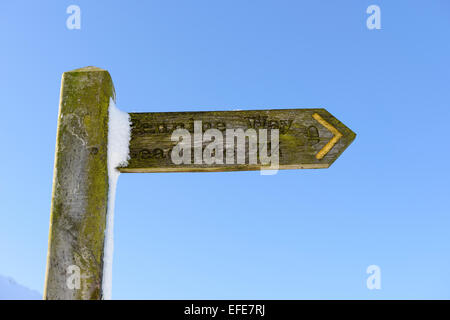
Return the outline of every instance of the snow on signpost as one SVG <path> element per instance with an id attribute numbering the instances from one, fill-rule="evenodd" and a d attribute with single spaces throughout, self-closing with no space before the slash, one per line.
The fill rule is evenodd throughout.
<path id="1" fill-rule="evenodd" d="M 44 299 L 111 299 L 113 235 L 113 215 L 116 184 L 120 172 L 197 172 L 263 170 L 328 168 L 352 142 L 357 135 L 324 109 L 237 110 L 233 111 L 126 113 L 115 108 L 115 90 L 108 71 L 93 67 L 87 67 L 63 73 L 62 80 L 55 160 L 47 267 Z"/>

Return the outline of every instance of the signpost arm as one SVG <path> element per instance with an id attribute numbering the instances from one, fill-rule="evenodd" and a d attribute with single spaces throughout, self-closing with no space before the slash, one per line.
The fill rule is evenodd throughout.
<path id="1" fill-rule="evenodd" d="M 108 139 L 108 111 L 110 99 L 115 97 L 113 84 L 109 72 L 92 66 L 63 73 L 62 79 L 58 123 L 51 211 L 47 265 L 44 294 L 44 299 L 102 299 L 103 260 L 108 194 L 107 145 Z"/>

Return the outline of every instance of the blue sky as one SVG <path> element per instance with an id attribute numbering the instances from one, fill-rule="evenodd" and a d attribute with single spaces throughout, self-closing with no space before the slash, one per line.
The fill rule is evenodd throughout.
<path id="1" fill-rule="evenodd" d="M 25 285 L 42 293 L 44 282 L 60 81 L 62 72 L 92 64 L 110 71 L 116 88 L 118 107 L 125 111 L 186 111 L 310 107 L 324 107 L 358 134 L 354 142 L 328 170 L 284 170 L 273 176 L 262 176 L 257 172 L 146 174 L 121 174 L 118 185 L 115 216 L 115 249 L 113 275 L 113 299 L 165 299 L 337 299 L 450 298 L 450 222 L 448 200 L 450 188 L 449 161 L 450 77 L 450 3 L 445 1 L 190 1 L 3 1 L 0 5 L 0 90 L 2 98 L 0 124 L 1 161 L 0 182 L 0 274 L 10 276 Z M 373 3 L 381 6 L 381 30 L 366 29 L 366 8 Z M 66 8 L 73 3 L 81 7 L 81 30 L 66 29 Z M 381 268 L 381 290 L 366 289 L 366 268 L 373 263 Z"/>

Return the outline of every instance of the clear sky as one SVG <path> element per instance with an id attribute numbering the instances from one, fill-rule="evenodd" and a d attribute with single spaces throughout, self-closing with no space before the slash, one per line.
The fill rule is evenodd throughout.
<path id="1" fill-rule="evenodd" d="M 57 118 L 61 73 L 91 64 L 110 71 L 117 91 L 117 106 L 125 111 L 188 111 L 311 107 L 323 107 L 358 134 L 354 142 L 329 169 L 281 171 L 275 176 L 262 176 L 257 172 L 217 173 L 121 174 L 118 185 L 115 216 L 115 246 L 113 276 L 113 298 L 180 299 L 292 299 L 319 298 L 335 299 L 450 298 L 449 136 L 450 106 L 450 1 L 223 1 L 2 1 L 0 5 L 0 82 L 1 104 L 0 131 L 1 154 L 0 189 L 0 274 L 13 277 L 22 284 L 42 292 L 44 283 Z M 68 30 L 66 8 L 73 3 L 81 7 L 81 30 Z M 366 8 L 373 3 L 381 8 L 381 30 L 368 30 Z M 381 290 L 369 290 L 366 286 L 368 265 L 381 267 Z"/>

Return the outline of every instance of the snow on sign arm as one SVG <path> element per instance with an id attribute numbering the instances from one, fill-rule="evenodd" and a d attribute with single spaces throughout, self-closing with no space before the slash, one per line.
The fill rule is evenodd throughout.
<path id="1" fill-rule="evenodd" d="M 324 109 L 292 109 L 186 112 L 132 113 L 123 112 L 116 108 L 113 82 L 108 72 L 97 67 L 87 67 L 63 73 L 62 81 L 55 158 L 47 266 L 44 293 L 44 299 L 110 299 L 112 284 L 114 205 L 117 181 L 120 173 L 143 172 L 199 172 L 328 168 L 354 140 L 356 134 Z M 69 282 L 75 277 L 77 281 Z"/>

